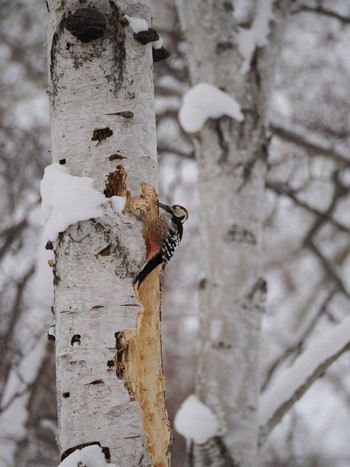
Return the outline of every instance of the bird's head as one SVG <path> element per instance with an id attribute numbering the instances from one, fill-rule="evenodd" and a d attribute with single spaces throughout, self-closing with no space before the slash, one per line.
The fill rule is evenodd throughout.
<path id="1" fill-rule="evenodd" d="M 179 219 L 182 224 L 188 219 L 188 213 L 187 209 L 182 206 L 178 205 L 169 206 L 159 202 L 155 203 L 161 208 L 168 212 L 178 219 Z"/>

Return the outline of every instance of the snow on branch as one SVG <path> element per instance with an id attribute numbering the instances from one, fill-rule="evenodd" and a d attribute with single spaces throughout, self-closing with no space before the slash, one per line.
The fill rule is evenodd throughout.
<path id="1" fill-rule="evenodd" d="M 276 381 L 275 384 L 262 395 L 260 403 L 260 445 L 263 445 L 267 437 L 276 424 L 278 424 L 286 413 L 302 396 L 318 378 L 322 376 L 329 366 L 341 356 L 345 352 L 350 350 L 350 315 L 325 335 L 323 335 L 306 350 L 294 363 L 290 368 L 286 369 Z"/>
<path id="2" fill-rule="evenodd" d="M 244 115 L 242 114 L 240 104 L 231 96 L 211 84 L 201 83 L 188 90 L 184 95 L 179 113 L 179 120 L 184 131 L 191 133 L 200 131 L 203 127 L 208 118 L 218 118 L 226 114 L 239 122 L 244 121 Z"/>
<path id="3" fill-rule="evenodd" d="M 44 229 L 44 239 L 54 241 L 58 238 L 58 233 L 65 230 L 72 224 L 85 220 L 102 216 L 103 212 L 103 206 L 108 201 L 103 194 L 96 190 L 93 186 L 94 182 L 92 178 L 74 176 L 70 175 L 67 169 L 59 164 L 53 164 L 46 167 L 43 179 L 41 183 L 41 189 L 43 216 L 46 222 Z"/>
<path id="4" fill-rule="evenodd" d="M 240 27 L 238 37 L 238 46 L 240 54 L 243 60 L 243 63 L 241 67 L 241 73 L 246 74 L 250 69 L 251 61 L 256 48 L 265 46 L 268 42 L 268 38 L 270 31 L 269 22 L 273 19 L 272 6 L 275 0 L 258 0 L 256 8 L 256 15 L 250 28 L 246 28 Z"/>
<path id="5" fill-rule="evenodd" d="M 200 444 L 204 444 L 210 439 L 218 435 L 219 429 L 219 422 L 215 415 L 209 407 L 203 403 L 194 395 L 190 395 L 182 404 L 177 412 L 174 420 L 174 424 L 176 431 L 186 438 L 187 442 L 189 445 L 193 442 Z"/>
<path id="6" fill-rule="evenodd" d="M 80 450 L 76 450 L 72 453 L 60 463 L 58 467 L 75 467 L 79 466 L 90 467 L 102 467 L 106 466 L 111 467 L 118 467 L 114 464 L 107 463 L 104 455 L 101 448 L 97 444 L 95 445 L 87 446 Z"/>
<path id="7" fill-rule="evenodd" d="M 132 17 L 127 15 L 123 16 L 126 18 L 132 31 L 136 34 L 143 31 L 147 31 L 149 30 L 149 26 L 146 20 L 142 18 Z"/>
<path id="8" fill-rule="evenodd" d="M 150 27 L 145 19 L 136 17 L 132 17 L 125 15 L 124 17 L 127 22 L 134 33 L 134 38 L 143 45 L 145 45 L 149 43 L 153 43 L 152 47 L 156 49 L 162 49 L 162 41 L 159 36 L 159 34 L 155 30 Z"/>

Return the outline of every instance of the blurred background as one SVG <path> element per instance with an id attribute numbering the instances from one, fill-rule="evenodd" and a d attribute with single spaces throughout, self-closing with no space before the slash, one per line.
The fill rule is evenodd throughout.
<path id="1" fill-rule="evenodd" d="M 268 285 L 268 300 L 263 325 L 261 385 L 263 391 L 272 384 L 277 375 L 294 361 L 313 340 L 340 321 L 349 313 L 350 273 L 350 91 L 350 3 L 346 0 L 294 0 L 274 84 L 270 114 L 271 136 L 268 152 L 268 175 L 264 208 L 265 226 L 263 269 Z M 35 280 L 37 249 L 40 232 L 40 201 L 39 186 L 44 167 L 50 163 L 50 144 L 46 58 L 46 7 L 42 0 L 0 0 L 0 333 L 0 467 L 57 467 L 54 348 L 46 337 L 47 329 L 52 320 L 52 313 L 35 300 Z M 156 108 L 157 112 L 160 194 L 162 202 L 183 204 L 189 209 L 190 215 L 181 247 L 165 272 L 163 299 L 164 352 L 167 381 L 167 402 L 171 421 L 181 403 L 194 388 L 198 318 L 198 256 L 206 253 L 199 250 L 197 239 L 198 212 L 201 207 L 196 185 L 197 173 L 192 144 L 178 124 L 177 115 L 182 95 L 189 87 L 184 41 L 180 31 L 175 5 L 171 0 L 153 0 L 154 27 L 161 35 L 172 57 L 155 65 Z M 345 353 L 313 386 L 274 430 L 262 452 L 259 466 L 318 467 L 344 467 L 350 465 L 350 357 Z M 185 466 L 185 441 L 175 432 L 172 466 Z"/>

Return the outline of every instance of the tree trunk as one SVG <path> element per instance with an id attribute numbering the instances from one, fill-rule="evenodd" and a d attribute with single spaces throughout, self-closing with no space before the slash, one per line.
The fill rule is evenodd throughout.
<path id="1" fill-rule="evenodd" d="M 187 53 L 192 85 L 204 82 L 214 85 L 232 96 L 240 103 L 244 118 L 242 124 L 226 116 L 208 122 L 193 138 L 199 170 L 201 254 L 200 258 L 202 277 L 199 283 L 201 319 L 200 328 L 199 358 L 196 388 L 197 396 L 212 409 L 220 421 L 224 444 L 231 454 L 231 464 L 227 460 L 226 449 L 216 449 L 218 443 L 211 443 L 214 447 L 194 445 L 191 454 L 192 465 L 239 465 L 246 467 L 255 465 L 258 433 L 259 361 L 259 343 L 266 284 L 261 277 L 260 260 L 262 237 L 262 215 L 266 166 L 267 141 L 265 128 L 269 91 L 276 58 L 288 8 L 287 1 L 277 2 L 267 28 L 270 27 L 269 46 L 255 49 L 250 57 L 242 53 L 242 45 L 247 43 L 240 35 L 253 28 L 260 8 L 271 2 L 257 2 L 256 11 L 248 7 L 240 12 L 238 3 L 195 0 L 177 0 L 177 7 L 187 43 Z M 207 463 L 203 464 L 203 450 Z"/>
<path id="2" fill-rule="evenodd" d="M 135 40 L 133 31 L 124 16 L 143 18 L 150 24 L 149 3 L 99 0 L 82 5 L 80 1 L 49 0 L 47 4 L 49 12 L 48 44 L 49 56 L 49 87 L 52 133 L 52 162 L 63 164 L 72 175 L 93 177 L 95 188 L 108 197 L 117 196 L 127 197 L 124 212 L 116 212 L 108 201 L 101 217 L 75 223 L 62 233 L 54 243 L 55 259 L 54 268 L 56 331 L 57 390 L 59 425 L 59 448 L 63 458 L 76 449 L 89 444 L 99 444 L 110 461 L 120 466 L 145 465 L 168 466 L 171 434 L 165 407 L 164 382 L 161 357 L 159 272 L 155 271 L 142 286 L 137 299 L 131 281 L 143 264 L 145 250 L 140 220 L 134 215 L 144 211 L 143 221 L 147 224 L 156 214 L 157 163 L 151 45 L 142 45 Z"/>

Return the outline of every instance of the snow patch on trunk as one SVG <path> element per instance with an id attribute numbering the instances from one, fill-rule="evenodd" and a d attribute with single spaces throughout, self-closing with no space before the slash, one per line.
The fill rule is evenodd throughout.
<path id="1" fill-rule="evenodd" d="M 209 439 L 219 435 L 219 423 L 217 418 L 210 408 L 199 400 L 195 395 L 190 395 L 182 404 L 177 412 L 174 420 L 174 424 L 176 431 L 186 438 L 188 443 L 193 442 L 200 444 L 206 443 Z"/>
<path id="2" fill-rule="evenodd" d="M 46 167 L 41 185 L 42 206 L 43 216 L 45 220 L 44 235 L 44 240 L 56 241 L 59 232 L 63 232 L 71 225 L 80 221 L 102 216 L 103 212 L 103 206 L 107 201 L 104 195 L 98 191 L 93 187 L 94 179 L 87 177 L 81 177 L 70 175 L 66 168 L 58 164 L 54 163 Z"/>
<path id="3" fill-rule="evenodd" d="M 90 467 L 101 467 L 105 466 L 112 467 L 117 467 L 116 464 L 107 463 L 104 455 L 101 449 L 98 445 L 91 445 L 84 448 L 80 450 L 76 450 L 60 463 L 58 467 L 75 467 L 79 466 Z"/>
<path id="4" fill-rule="evenodd" d="M 256 48 L 265 46 L 268 42 L 268 37 L 270 32 L 269 23 L 273 18 L 272 7 L 274 0 L 258 0 L 256 10 L 256 15 L 250 28 L 248 29 L 241 27 L 239 28 L 238 41 L 238 46 L 240 54 L 243 60 L 243 63 L 241 67 L 241 73 L 244 74 L 249 72 L 252 58 Z"/>
<path id="5" fill-rule="evenodd" d="M 200 131 L 203 127 L 208 118 L 218 118 L 226 114 L 239 122 L 244 121 L 244 115 L 242 114 L 240 105 L 233 97 L 210 84 L 206 83 L 200 83 L 185 93 L 179 113 L 179 120 L 184 131 L 191 133 Z"/>
<path id="6" fill-rule="evenodd" d="M 123 16 L 128 20 L 129 24 L 129 25 L 135 34 L 136 34 L 142 31 L 147 31 L 149 30 L 149 26 L 146 20 L 141 18 L 133 17 L 131 17 L 127 15 Z"/>
<path id="7" fill-rule="evenodd" d="M 125 206 L 126 201 L 126 197 L 118 196 L 114 196 L 110 198 L 110 200 L 111 204 L 115 212 L 122 214 Z"/>

